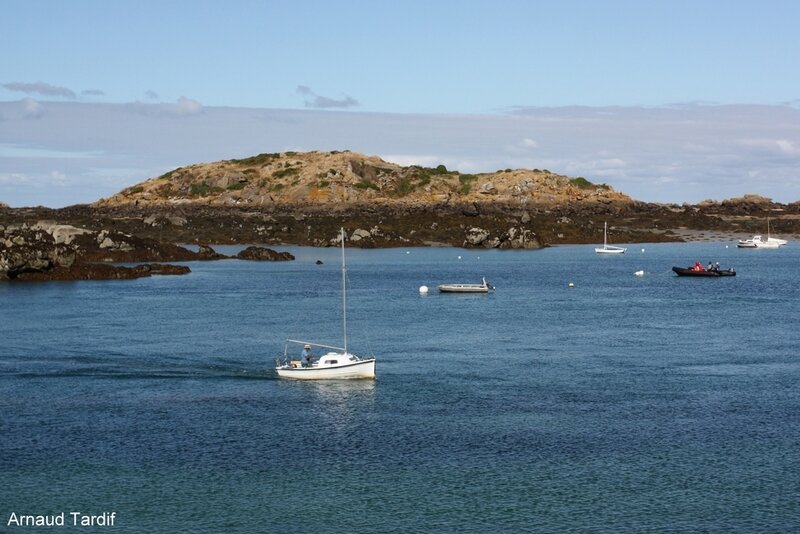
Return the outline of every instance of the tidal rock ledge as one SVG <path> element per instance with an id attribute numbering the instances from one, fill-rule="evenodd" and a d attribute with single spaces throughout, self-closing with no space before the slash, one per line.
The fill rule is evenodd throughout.
<path id="1" fill-rule="evenodd" d="M 190 273 L 190 267 L 152 262 L 195 261 L 234 259 L 265 261 L 278 261 L 293 260 L 294 256 L 287 252 L 278 252 L 264 247 L 249 247 L 235 256 L 228 256 L 216 252 L 209 246 L 203 245 L 195 252 L 180 246 L 107 229 L 93 230 L 47 220 L 41 220 L 33 224 L 25 223 L 0 226 L 0 280 L 95 280 L 128 279 L 158 275 L 173 275 Z M 112 265 L 112 263 L 143 263 L 135 266 Z"/>
<path id="2" fill-rule="evenodd" d="M 161 274 L 185 274 L 191 271 L 188 267 L 153 263 L 129 267 L 114 265 L 108 262 L 132 262 L 156 259 L 189 259 L 182 251 L 190 252 L 178 247 L 149 242 L 118 232 L 103 230 L 99 232 L 49 221 L 40 221 L 35 224 L 0 226 L 0 280 L 90 280 L 129 279 Z"/>

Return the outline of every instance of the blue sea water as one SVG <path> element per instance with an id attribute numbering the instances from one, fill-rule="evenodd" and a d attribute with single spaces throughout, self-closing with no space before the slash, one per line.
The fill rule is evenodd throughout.
<path id="1" fill-rule="evenodd" d="M 636 244 L 623 256 L 600 257 L 588 246 L 565 246 L 536 251 L 478 251 L 449 248 L 348 250 L 348 340 L 351 351 L 378 357 L 377 380 L 305 383 L 278 379 L 271 368 L 287 337 L 341 344 L 340 250 L 285 247 L 298 257 L 294 262 L 259 263 L 234 260 L 190 263 L 191 275 L 126 281 L 0 284 L 0 531 L 37 531 L 7 525 L 10 514 L 115 513 L 115 532 L 800 532 L 800 247 L 791 245 L 777 250 L 739 250 L 730 243 Z M 737 269 L 737 277 L 713 279 L 678 278 L 670 268 L 714 260 Z M 434 290 L 440 282 L 479 282 L 484 275 L 498 290 L 491 295 L 443 295 Z"/>

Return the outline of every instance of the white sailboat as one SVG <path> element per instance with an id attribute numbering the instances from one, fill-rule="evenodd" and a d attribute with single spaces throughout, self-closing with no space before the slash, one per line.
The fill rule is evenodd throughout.
<path id="1" fill-rule="evenodd" d="M 375 379 L 376 358 L 362 358 L 349 352 L 347 346 L 347 327 L 346 312 L 347 308 L 346 291 L 346 274 L 344 242 L 345 238 L 343 227 L 341 231 L 342 253 L 342 295 L 343 317 L 343 347 L 335 347 L 306 341 L 287 339 L 283 358 L 277 358 L 275 369 L 279 377 L 309 380 L 336 379 Z M 331 350 L 315 360 L 311 358 L 304 362 L 298 359 L 290 359 L 288 348 L 292 344 L 303 345 L 307 349 L 318 347 Z"/>
<path id="2" fill-rule="evenodd" d="M 604 242 L 603 247 L 596 247 L 595 252 L 599 254 L 621 254 L 625 252 L 626 248 L 616 246 L 608 245 L 607 236 L 607 222 L 604 222 Z"/>

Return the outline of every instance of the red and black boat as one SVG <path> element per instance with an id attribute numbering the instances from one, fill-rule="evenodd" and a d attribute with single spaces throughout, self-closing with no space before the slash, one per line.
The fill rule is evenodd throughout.
<path id="1" fill-rule="evenodd" d="M 679 276 L 713 277 L 731 276 L 735 276 L 736 272 L 734 268 L 726 269 L 720 269 L 717 267 L 712 267 L 710 270 L 696 264 L 694 266 L 686 268 L 674 267 L 671 269 Z"/>

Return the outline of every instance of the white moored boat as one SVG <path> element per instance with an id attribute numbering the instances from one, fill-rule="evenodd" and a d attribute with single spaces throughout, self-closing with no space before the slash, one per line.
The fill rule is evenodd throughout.
<path id="1" fill-rule="evenodd" d="M 336 347 L 305 341 L 287 339 L 283 357 L 277 359 L 275 369 L 279 377 L 296 379 L 313 380 L 336 379 L 375 379 L 376 358 L 363 358 L 349 352 L 347 348 L 346 293 L 346 276 L 344 242 L 344 228 L 341 232 L 342 250 L 343 340 L 343 347 Z M 332 350 L 316 358 L 309 354 L 306 361 L 298 359 L 290 359 L 288 347 L 293 344 L 300 344 L 310 351 L 311 347 L 318 347 Z"/>
<path id="2" fill-rule="evenodd" d="M 754 235 L 751 239 L 741 240 L 737 242 L 737 248 L 767 248 L 771 249 L 778 248 L 787 244 L 787 240 L 776 238 L 770 236 L 770 226 L 769 219 L 767 219 L 767 238 L 765 239 L 760 235 Z"/>
<path id="3" fill-rule="evenodd" d="M 625 252 L 626 248 L 616 246 L 608 245 L 607 238 L 607 221 L 604 224 L 604 242 L 603 247 L 599 247 L 595 248 L 595 252 L 599 254 L 621 254 Z"/>
<path id="4" fill-rule="evenodd" d="M 438 286 L 439 291 L 447 293 L 488 293 L 496 288 L 487 282 L 485 278 L 482 278 L 482 283 L 478 284 L 466 284 L 462 283 L 452 284 L 442 284 Z"/>
<path id="5" fill-rule="evenodd" d="M 778 248 L 786 244 L 785 240 L 769 237 L 765 239 L 760 235 L 756 235 L 751 238 L 752 239 L 740 240 L 736 243 L 738 248 Z"/>

